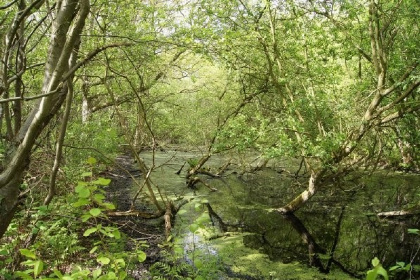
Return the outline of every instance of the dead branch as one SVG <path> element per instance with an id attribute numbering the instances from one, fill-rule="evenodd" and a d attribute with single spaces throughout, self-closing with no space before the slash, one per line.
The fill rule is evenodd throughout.
<path id="1" fill-rule="evenodd" d="M 227 169 L 231 164 L 231 159 L 227 162 L 222 166 L 221 166 L 216 174 L 217 176 L 221 176 Z"/>
<path id="2" fill-rule="evenodd" d="M 185 161 L 184 163 L 181 167 L 175 174 L 179 175 L 182 171 L 182 170 L 184 167 L 186 163 Z"/>
<path id="3" fill-rule="evenodd" d="M 129 211 L 124 211 L 106 212 L 107 216 L 119 216 L 117 217 L 126 216 L 132 216 L 139 217 L 147 219 L 153 219 L 161 217 L 166 213 L 164 211 L 160 211 L 153 213 L 144 212 L 136 210 L 127 210 Z"/>
<path id="4" fill-rule="evenodd" d="M 201 179 L 202 178 L 196 177 L 191 177 L 193 178 L 188 178 L 187 185 L 188 188 L 194 188 L 196 184 L 200 182 L 212 191 L 217 191 L 217 189 L 212 187 Z"/>
<path id="5" fill-rule="evenodd" d="M 410 216 L 420 215 L 420 206 L 415 206 L 406 210 L 391 211 L 385 212 L 381 212 L 377 214 L 378 217 L 383 218 L 384 218 L 405 217 Z"/>

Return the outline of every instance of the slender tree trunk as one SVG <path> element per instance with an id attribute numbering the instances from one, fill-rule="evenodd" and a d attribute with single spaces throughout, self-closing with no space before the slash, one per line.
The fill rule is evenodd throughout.
<path id="1" fill-rule="evenodd" d="M 73 82 L 71 77 L 67 82 L 67 88 L 68 88 L 66 100 L 65 110 L 60 130 L 58 139 L 56 145 L 56 153 L 49 184 L 49 191 L 47 196 L 44 201 L 45 206 L 49 204 L 56 193 L 56 179 L 58 172 L 62 159 L 62 150 L 65 136 L 67 129 L 67 125 L 69 120 L 72 102 L 73 102 L 73 86 L 72 84 Z M 74 52 L 74 58 L 78 55 Z M 70 59 L 75 62 L 75 59 Z"/>
<path id="2" fill-rule="evenodd" d="M 57 14 L 53 22 L 53 27 L 47 61 L 42 90 L 41 94 L 46 94 L 33 109 L 31 113 L 17 135 L 17 141 L 18 145 L 7 161 L 6 169 L 0 175 L 0 238 L 2 237 L 12 219 L 17 206 L 17 200 L 24 170 L 28 167 L 30 159 L 31 151 L 37 138 L 62 105 L 66 94 L 63 77 L 67 74 L 69 59 L 84 26 L 84 23 L 89 11 L 89 0 L 62 0 L 57 8 Z"/>

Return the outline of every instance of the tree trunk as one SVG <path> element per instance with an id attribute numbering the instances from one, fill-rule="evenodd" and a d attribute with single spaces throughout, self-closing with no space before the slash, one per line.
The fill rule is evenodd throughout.
<path id="1" fill-rule="evenodd" d="M 63 0 L 57 8 L 57 14 L 53 22 L 48 57 L 41 94 L 47 94 L 35 106 L 24 124 L 21 128 L 17 136 L 17 146 L 6 162 L 6 168 L 0 175 L 0 238 L 2 237 L 13 217 L 14 213 L 17 209 L 19 189 L 22 179 L 23 173 L 29 164 L 31 151 L 37 138 L 61 106 L 67 93 L 64 86 L 65 81 L 63 77 L 68 76 L 69 62 L 70 57 L 84 26 L 84 23 L 89 11 L 89 0 Z"/>
<path id="2" fill-rule="evenodd" d="M 318 178 L 320 175 L 320 173 L 312 172 L 308 184 L 308 188 L 300 194 L 294 199 L 285 206 L 281 208 L 277 209 L 277 211 L 284 214 L 288 213 L 292 213 L 294 212 L 306 203 L 311 197 L 315 195 L 318 190 L 320 186 L 319 185 Z"/>

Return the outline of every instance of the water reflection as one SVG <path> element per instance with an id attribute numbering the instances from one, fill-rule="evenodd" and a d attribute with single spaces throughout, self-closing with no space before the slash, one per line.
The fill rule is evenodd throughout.
<path id="1" fill-rule="evenodd" d="M 267 254 L 272 262 L 291 263 L 297 261 L 319 268 L 322 272 L 327 272 L 334 268 L 338 268 L 352 275 L 365 272 L 371 268 L 371 260 L 377 256 L 385 267 L 392 267 L 397 261 L 420 264 L 420 237 L 408 233 L 408 228 L 420 228 L 420 221 L 418 215 L 406 220 L 382 220 L 377 217 L 376 212 L 402 209 L 419 202 L 420 176 L 416 175 L 392 174 L 381 173 L 347 178 L 330 191 L 324 191 L 315 196 L 308 204 L 294 215 L 283 216 L 271 210 L 282 205 L 301 191 L 300 182 L 294 178 L 294 172 L 277 172 L 275 168 L 269 168 L 253 173 L 239 175 L 233 172 L 220 179 L 202 177 L 207 183 L 219 191 L 211 192 L 205 187 L 198 189 L 196 195 L 208 199 L 207 209 L 213 224 L 220 232 L 233 231 L 244 232 L 243 245 Z M 158 183 L 168 196 L 172 195 L 176 198 L 188 195 L 191 191 L 186 188 L 184 180 L 174 172 L 182 166 L 186 159 L 195 155 L 178 153 L 174 155 L 163 154 L 156 157 L 167 164 L 156 170 Z M 224 158 L 214 158 L 209 163 L 219 167 L 224 163 Z M 182 220 L 187 225 L 192 221 Z"/>

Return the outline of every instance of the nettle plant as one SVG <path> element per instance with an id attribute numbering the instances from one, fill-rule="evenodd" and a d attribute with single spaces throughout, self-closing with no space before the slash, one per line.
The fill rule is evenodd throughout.
<path id="1" fill-rule="evenodd" d="M 39 258 L 35 250 L 25 249 L 20 250 L 21 255 L 27 259 L 21 263 L 27 270 L 15 272 L 13 276 L 23 279 L 63 279 L 67 280 L 78 279 L 96 279 L 101 280 L 124 279 L 128 276 L 127 271 L 130 263 L 137 262 L 143 262 L 146 258 L 146 253 L 140 249 L 146 245 L 142 244 L 137 244 L 137 249 L 131 252 L 120 250 L 123 243 L 121 240 L 125 236 L 108 219 L 107 212 L 115 209 L 115 205 L 106 201 L 105 189 L 112 180 L 100 177 L 96 178 L 93 175 L 93 169 L 97 162 L 95 158 L 89 158 L 87 162 L 91 170 L 82 174 L 83 181 L 79 181 L 75 188 L 76 197 L 73 195 L 72 205 L 81 222 L 80 228 L 84 228 L 83 237 L 91 237 L 92 247 L 89 252 L 90 262 L 85 263 L 86 266 L 95 267 L 91 269 L 73 263 L 73 272 L 69 274 L 64 274 L 57 269 L 48 268 L 44 261 Z M 50 275 L 46 276 L 44 275 L 51 271 Z"/>

